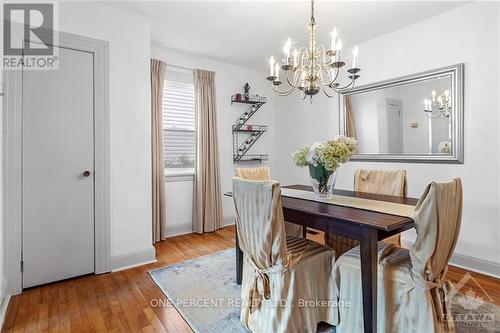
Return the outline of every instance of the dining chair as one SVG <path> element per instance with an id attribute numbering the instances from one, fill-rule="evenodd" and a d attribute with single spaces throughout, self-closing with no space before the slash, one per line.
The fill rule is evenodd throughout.
<path id="1" fill-rule="evenodd" d="M 318 323 L 323 321 L 332 324 L 338 320 L 338 313 L 336 308 L 325 303 L 321 306 L 310 306 L 305 302 L 328 302 L 336 298 L 332 269 L 335 258 L 334 250 L 312 241 L 300 237 L 286 236 L 281 201 L 281 191 L 278 183 L 274 181 L 254 181 L 233 177 L 233 198 L 235 207 L 238 241 L 244 255 L 243 266 L 243 278 L 241 288 L 241 314 L 240 319 L 246 328 L 253 332 L 266 333 L 293 332 L 316 332 Z"/>
<path id="2" fill-rule="evenodd" d="M 395 196 L 406 197 L 407 193 L 407 189 L 406 170 L 373 170 L 359 169 L 355 171 L 354 180 L 354 191 L 361 192 Z M 337 256 L 359 245 L 359 241 L 348 238 L 344 236 L 338 235 L 331 233 L 325 233 L 324 239 L 326 244 L 336 250 Z M 401 247 L 400 236 L 399 234 L 390 237 L 384 240 L 386 243 L 390 243 Z"/>
<path id="3" fill-rule="evenodd" d="M 416 206 L 414 219 L 417 237 L 410 250 L 382 242 L 378 242 L 378 305 L 377 332 L 454 332 L 453 319 L 449 311 L 450 292 L 451 283 L 445 279 L 449 260 L 454 250 L 460 230 L 462 211 L 462 186 L 460 178 L 456 178 L 450 182 L 429 184 Z M 341 255 L 334 266 L 334 275 L 339 291 L 339 300 L 350 300 L 350 307 L 339 308 L 339 322 L 336 333 L 353 333 L 362 332 L 362 302 L 360 256 L 359 246 Z"/>
<path id="4" fill-rule="evenodd" d="M 271 180 L 271 174 L 270 169 L 271 168 L 263 166 L 265 167 L 245 168 L 236 168 L 235 171 L 235 176 L 245 179 L 250 180 Z"/>
<path id="5" fill-rule="evenodd" d="M 269 181 L 272 179 L 270 169 L 269 167 L 263 166 L 265 167 L 245 168 L 235 168 L 235 176 L 245 179 L 250 180 L 264 180 Z M 292 223 L 285 222 L 285 231 L 287 236 L 294 236 L 299 237 L 303 235 L 303 227 L 299 225 Z"/>

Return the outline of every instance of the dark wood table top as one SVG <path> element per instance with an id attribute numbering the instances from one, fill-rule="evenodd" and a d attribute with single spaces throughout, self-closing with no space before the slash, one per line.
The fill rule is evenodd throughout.
<path id="1" fill-rule="evenodd" d="M 283 209 L 305 213 L 312 216 L 330 218 L 341 221 L 367 226 L 385 231 L 389 231 L 394 230 L 406 225 L 415 223 L 411 218 L 349 207 L 329 204 L 303 199 L 282 196 L 282 203 Z M 339 190 L 335 189 L 334 194 L 361 198 L 373 200 L 406 204 L 416 206 L 418 199 L 375 194 L 345 190 Z M 291 185 L 282 187 L 285 188 L 312 191 L 312 187 L 304 185 Z M 231 196 L 232 194 L 228 192 L 225 196 Z"/>

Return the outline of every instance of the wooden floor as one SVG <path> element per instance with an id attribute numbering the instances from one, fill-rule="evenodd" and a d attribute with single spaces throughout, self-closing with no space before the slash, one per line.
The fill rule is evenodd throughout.
<path id="1" fill-rule="evenodd" d="M 11 299 L 2 332 L 191 332 L 190 328 L 176 310 L 172 307 L 157 307 L 155 300 L 162 300 L 166 298 L 149 277 L 148 270 L 234 247 L 234 227 L 227 227 L 216 232 L 202 235 L 193 234 L 175 237 L 156 245 L 158 262 L 127 270 L 114 273 L 82 277 L 30 289 Z M 500 306 L 500 280 L 475 273 L 470 273 L 493 300 Z M 460 281 L 467 271 L 451 267 L 448 276 L 454 282 Z M 465 285 L 471 287 L 476 293 L 481 293 L 481 289 L 470 281 Z M 311 235 L 311 238 L 321 240 L 320 235 Z"/>

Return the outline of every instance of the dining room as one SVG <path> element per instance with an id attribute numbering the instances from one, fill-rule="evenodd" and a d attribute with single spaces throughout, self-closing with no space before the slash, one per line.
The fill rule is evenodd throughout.
<path id="1" fill-rule="evenodd" d="M 32 331 L 104 332 L 289 333 L 500 333 L 500 116 L 500 65 L 500 2 L 472 1 L 303 1 L 61 1 L 56 7 L 60 68 L 55 71 L 2 70 L 3 130 L 0 277 L 0 320 L 3 332 Z M 47 120 L 45 130 L 59 124 L 58 131 L 70 137 L 85 132 L 90 150 L 73 158 L 61 154 L 64 163 L 85 155 L 91 165 L 72 182 L 86 182 L 85 210 L 72 189 L 54 201 L 40 179 L 55 187 L 60 175 L 44 176 L 54 158 L 31 159 L 43 141 L 29 131 Z M 62 124 L 62 117 L 36 117 L 43 91 L 65 95 L 52 87 L 72 88 L 83 102 L 63 101 L 89 106 L 88 128 L 81 122 Z M 81 216 L 88 218 L 86 247 L 79 248 L 70 227 L 63 236 L 61 224 L 82 227 Z M 83 61 L 65 61 L 77 49 L 90 69 L 83 80 L 71 76 L 84 68 Z M 57 275 L 56 268 L 67 269 L 83 262 L 85 257 L 88 270 Z M 58 216 L 65 216 L 55 228 L 39 228 L 42 210 L 49 224 Z M 44 99 L 48 111 L 55 98 Z M 36 75 L 55 75 L 52 82 Z M 82 94 L 81 82 L 92 94 Z M 58 201 L 75 203 L 64 208 Z M 42 231 L 59 241 L 42 237 Z M 37 184 L 38 196 L 30 194 Z"/>

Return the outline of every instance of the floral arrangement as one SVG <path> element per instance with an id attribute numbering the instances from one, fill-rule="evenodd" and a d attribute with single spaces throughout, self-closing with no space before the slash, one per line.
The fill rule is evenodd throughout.
<path id="1" fill-rule="evenodd" d="M 293 154 L 293 161 L 295 165 L 302 167 L 309 166 L 309 172 L 312 179 L 315 192 L 324 193 L 331 192 L 333 185 L 329 186 L 328 182 L 331 176 L 341 164 L 346 163 L 357 150 L 357 142 L 355 139 L 343 136 L 339 136 L 331 140 L 314 143 L 301 148 Z"/>

